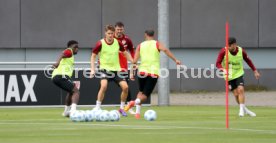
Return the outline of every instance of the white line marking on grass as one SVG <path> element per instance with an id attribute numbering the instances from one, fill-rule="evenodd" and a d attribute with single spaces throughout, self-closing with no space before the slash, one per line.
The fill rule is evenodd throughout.
<path id="1" fill-rule="evenodd" d="M 75 133 L 57 133 L 53 134 L 46 134 L 40 135 L 38 136 L 45 136 L 43 137 L 47 136 L 45 137 L 54 136 L 81 136 L 81 134 Z M 17 136 L 28 137 L 37 137 L 38 135 L 32 135 L 34 134 L 27 135 L 29 134 L 22 134 L 24 135 L 19 135 Z"/>
<path id="2" fill-rule="evenodd" d="M 58 119 L 29 119 L 19 120 L 21 119 L 17 120 L 0 120 L 0 122 L 16 122 L 20 121 L 25 122 L 30 122 L 45 121 L 63 121 L 67 119 L 64 118 L 60 119 L 62 118 Z"/>
<path id="3" fill-rule="evenodd" d="M 61 125 L 80 126 L 92 126 L 111 127 L 120 127 L 130 129 L 149 129 L 154 130 L 154 129 L 158 130 L 163 129 L 189 129 L 208 130 L 223 130 L 227 131 L 227 129 L 223 128 L 218 128 L 200 127 L 193 127 L 175 126 L 152 126 L 144 125 L 146 126 L 140 125 L 133 125 L 111 124 L 100 124 L 93 122 L 89 122 L 92 124 L 86 123 L 74 123 L 70 124 L 69 122 L 67 123 L 33 123 L 17 122 L 10 123 L 12 122 L 0 122 L 0 124 L 5 125 L 44 125 L 48 125 L 46 126 L 53 125 Z M 236 128 L 229 128 L 230 131 L 241 131 L 258 132 L 263 133 L 276 134 L 276 130 L 264 130 L 254 129 Z"/>
<path id="4" fill-rule="evenodd" d="M 73 133 L 75 134 L 48 134 L 45 136 L 81 136 L 83 134 L 77 134 Z"/>

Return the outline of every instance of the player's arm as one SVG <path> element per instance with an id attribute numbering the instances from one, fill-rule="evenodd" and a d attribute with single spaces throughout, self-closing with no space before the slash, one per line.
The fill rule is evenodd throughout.
<path id="1" fill-rule="evenodd" d="M 216 61 L 216 66 L 219 70 L 223 71 L 224 69 L 222 65 L 222 62 L 224 58 L 225 54 L 225 48 L 222 48 L 219 53 Z"/>
<path id="2" fill-rule="evenodd" d="M 90 61 L 90 67 L 91 65 L 90 70 L 90 78 L 94 77 L 95 73 L 95 63 L 97 55 L 101 50 L 102 45 L 101 42 L 102 41 L 98 41 L 96 44 L 95 48 L 93 49 L 91 54 Z"/>
<path id="3" fill-rule="evenodd" d="M 68 58 L 72 57 L 73 54 L 71 50 L 67 49 L 63 51 L 60 55 L 55 64 L 53 64 L 53 68 L 57 68 L 59 66 L 60 62 L 63 58 Z"/>
<path id="4" fill-rule="evenodd" d="M 138 61 L 140 57 L 140 45 L 138 45 L 135 52 L 133 63 L 136 64 L 137 64 Z"/>
<path id="5" fill-rule="evenodd" d="M 129 38 L 128 40 L 129 41 L 128 48 L 128 49 L 133 59 L 134 59 L 135 53 L 134 47 L 132 42 Z"/>
<path id="6" fill-rule="evenodd" d="M 124 46 L 120 41 L 119 44 L 120 48 L 119 49 L 124 55 L 127 59 L 129 61 L 132 63 L 133 63 L 133 59 L 129 53 L 125 50 Z"/>
<path id="7" fill-rule="evenodd" d="M 91 61 L 90 66 L 91 64 L 90 73 L 90 78 L 94 77 L 95 73 L 95 64 L 96 56 L 98 56 L 94 53 L 91 54 L 90 63 Z"/>
<path id="8" fill-rule="evenodd" d="M 254 75 L 256 79 L 259 79 L 260 77 L 260 75 L 253 63 L 251 59 L 249 57 L 244 49 L 242 49 L 243 58 L 244 60 L 253 71 L 254 71 Z"/>
<path id="9" fill-rule="evenodd" d="M 162 51 L 169 57 L 178 65 L 179 65 L 182 63 L 178 60 L 177 60 L 173 54 L 172 52 L 171 54 L 171 51 L 165 47 L 163 43 L 158 42 L 158 48 L 161 52 Z"/>
<path id="10" fill-rule="evenodd" d="M 138 67 L 137 68 L 137 63 L 140 57 L 140 45 L 138 45 L 135 52 L 134 56 L 133 63 L 130 68 L 130 79 L 132 80 L 136 79 L 134 77 L 134 74 L 136 70 Z"/>
<path id="11" fill-rule="evenodd" d="M 130 69 L 130 79 L 133 80 L 134 80 L 134 74 L 133 76 L 134 71 L 133 67 L 134 63 L 133 65 L 134 62 L 132 56 L 125 50 L 124 49 L 124 48 L 122 49 L 125 51 L 123 51 L 121 50 L 126 58 L 127 58 L 127 60 L 131 62 L 132 65 Z"/>
<path id="12" fill-rule="evenodd" d="M 132 63 L 133 63 L 133 59 L 130 54 L 126 51 L 123 52 L 124 55 L 127 59 L 129 61 Z"/>

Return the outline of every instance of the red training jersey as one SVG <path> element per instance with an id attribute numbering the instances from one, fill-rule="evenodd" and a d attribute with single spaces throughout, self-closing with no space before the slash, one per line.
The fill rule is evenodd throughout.
<path id="1" fill-rule="evenodd" d="M 120 38 L 116 38 L 118 41 L 122 43 L 124 48 L 127 52 L 127 49 L 130 53 L 133 59 L 134 57 L 134 55 L 135 53 L 132 41 L 127 35 L 124 35 Z M 127 59 L 123 53 L 123 52 L 120 51 L 119 54 L 119 58 L 121 69 L 121 71 L 127 71 L 128 69 L 128 64 Z"/>
<path id="2" fill-rule="evenodd" d="M 217 59 L 216 63 L 216 67 L 219 69 L 223 69 L 222 64 L 223 58 L 224 60 L 225 52 L 225 48 L 222 48 L 219 53 Z M 249 57 L 244 49 L 242 47 L 242 52 L 243 58 L 244 60 L 253 71 L 257 70 L 256 69 L 252 61 Z M 234 52 L 230 52 L 231 54 L 235 56 L 238 52 L 239 48 L 237 47 Z"/>
<path id="3" fill-rule="evenodd" d="M 94 48 L 92 48 L 92 53 L 96 54 L 97 56 L 100 51 L 101 51 L 102 45 L 101 40 L 99 40 L 96 44 Z M 122 52 L 126 51 L 125 50 L 125 49 L 122 43 L 118 40 L 119 45 L 120 49 L 119 47 L 119 53 Z M 111 43 L 107 43 L 105 39 L 104 39 L 106 44 L 111 45 L 112 45 L 114 41 Z M 100 61 L 98 58 L 98 63 L 100 66 Z"/>

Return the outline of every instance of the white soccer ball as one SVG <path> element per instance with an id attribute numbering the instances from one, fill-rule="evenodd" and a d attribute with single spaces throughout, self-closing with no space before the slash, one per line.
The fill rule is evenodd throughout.
<path id="1" fill-rule="evenodd" d="M 100 121 L 100 116 L 102 112 L 102 110 L 92 110 L 92 113 L 93 111 L 95 121 Z"/>
<path id="2" fill-rule="evenodd" d="M 99 116 L 100 120 L 100 121 L 105 122 L 110 120 L 110 115 L 108 111 L 107 110 L 103 110 Z"/>
<path id="3" fill-rule="evenodd" d="M 146 119 L 144 120 L 153 121 L 157 119 L 157 113 L 153 110 L 148 110 L 144 113 L 144 117 Z"/>
<path id="4" fill-rule="evenodd" d="M 85 121 L 88 122 L 95 120 L 94 119 L 94 113 L 92 111 L 88 110 L 86 111 L 85 112 Z"/>
<path id="5" fill-rule="evenodd" d="M 83 111 L 75 111 L 71 113 L 70 114 L 70 119 L 75 122 L 80 122 L 85 121 L 85 112 Z"/>
<path id="6" fill-rule="evenodd" d="M 110 121 L 119 121 L 120 119 L 120 115 L 118 111 L 117 110 L 113 110 L 109 112 L 109 115 Z"/>

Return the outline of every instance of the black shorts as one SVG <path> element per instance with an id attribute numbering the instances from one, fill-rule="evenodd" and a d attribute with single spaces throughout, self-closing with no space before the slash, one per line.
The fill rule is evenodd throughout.
<path id="1" fill-rule="evenodd" d="M 244 86 L 244 80 L 243 76 L 241 76 L 237 78 L 230 81 L 228 81 L 230 91 L 231 90 L 232 91 L 238 87 L 239 86 Z"/>
<path id="2" fill-rule="evenodd" d="M 118 84 L 122 81 L 126 81 L 126 78 L 123 77 L 126 76 L 119 73 L 121 72 L 113 71 L 99 70 L 99 72 L 101 80 L 105 79 L 109 81 L 107 82 L 113 81 Z"/>
<path id="3" fill-rule="evenodd" d="M 158 78 L 154 77 L 156 78 L 148 76 L 147 77 L 143 77 L 143 78 L 138 77 L 139 89 L 140 93 L 141 92 L 148 97 L 150 96 L 157 82 Z"/>
<path id="4" fill-rule="evenodd" d="M 129 77 L 129 72 L 127 71 L 123 72 L 118 72 L 118 76 L 124 80 L 126 80 L 128 82 L 130 78 Z"/>
<path id="5" fill-rule="evenodd" d="M 72 93 L 74 88 L 75 84 L 69 76 L 65 75 L 57 75 L 53 77 L 52 80 L 54 84 L 66 91 L 70 93 Z"/>

